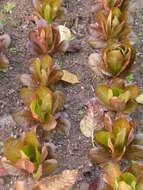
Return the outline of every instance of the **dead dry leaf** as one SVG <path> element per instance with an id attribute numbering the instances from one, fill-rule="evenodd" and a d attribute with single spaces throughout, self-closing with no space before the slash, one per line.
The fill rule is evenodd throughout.
<path id="1" fill-rule="evenodd" d="M 92 137 L 94 132 L 94 130 L 100 130 L 102 129 L 104 125 L 103 126 L 104 111 L 102 107 L 99 103 L 96 98 L 91 98 L 93 99 L 89 100 L 88 105 L 88 109 L 86 114 L 82 120 L 81 120 L 80 124 L 80 128 L 83 135 L 87 137 Z"/>
<path id="2" fill-rule="evenodd" d="M 75 183 L 78 171 L 76 170 L 66 170 L 61 173 L 61 174 L 50 177 L 47 177 L 38 182 L 33 188 L 32 190 L 67 190 L 71 189 L 74 184 Z"/>

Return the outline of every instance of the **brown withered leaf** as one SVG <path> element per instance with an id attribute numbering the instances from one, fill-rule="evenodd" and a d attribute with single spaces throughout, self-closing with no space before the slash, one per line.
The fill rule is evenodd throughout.
<path id="1" fill-rule="evenodd" d="M 50 177 L 45 178 L 40 181 L 37 183 L 35 185 L 32 190 L 69 190 L 74 184 L 75 183 L 78 171 L 76 170 L 66 170 L 61 173 L 61 174 Z"/>
<path id="2" fill-rule="evenodd" d="M 81 132 L 82 132 L 84 136 L 88 137 L 92 137 L 93 136 L 93 132 L 96 130 L 101 130 L 103 128 L 104 124 L 103 125 L 104 112 L 103 108 L 99 103 L 96 98 L 93 98 L 89 100 L 88 105 L 88 109 L 86 114 L 82 120 L 81 119 L 80 126 Z"/>
<path id="3" fill-rule="evenodd" d="M 101 60 L 100 55 L 97 53 L 93 53 L 89 56 L 88 61 L 88 65 L 90 69 L 94 72 L 95 76 L 102 78 L 103 77 L 100 66 L 99 65 L 99 64 Z"/>

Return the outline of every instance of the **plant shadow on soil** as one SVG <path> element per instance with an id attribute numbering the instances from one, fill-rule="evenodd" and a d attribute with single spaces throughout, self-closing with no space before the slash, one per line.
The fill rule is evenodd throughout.
<path id="1" fill-rule="evenodd" d="M 100 171 L 98 167 L 96 169 L 91 165 L 88 157 L 88 153 L 91 147 L 91 141 L 80 133 L 79 123 L 83 116 L 81 110 L 90 98 L 95 95 L 94 89 L 96 86 L 97 81 L 93 79 L 92 75 L 87 65 L 88 59 L 88 55 L 94 51 L 89 46 L 87 42 L 88 33 L 87 30 L 87 24 L 91 17 L 91 7 L 94 3 L 94 1 L 80 0 L 66 0 L 65 5 L 68 11 L 67 16 L 60 22 L 65 23 L 76 32 L 75 38 L 81 41 L 81 48 L 80 52 L 67 54 L 54 58 L 63 62 L 63 68 L 74 73 L 78 76 L 80 83 L 76 85 L 69 85 L 61 83 L 57 87 L 64 91 L 67 97 L 66 104 L 66 110 L 69 116 L 71 123 L 71 129 L 68 136 L 57 134 L 52 135 L 52 141 L 57 147 L 57 151 L 59 164 L 59 168 L 57 172 L 59 172 L 65 169 L 79 168 L 79 174 L 75 190 L 87 190 L 86 182 L 88 183 L 97 176 Z M 0 114 L 1 118 L 0 125 L 0 139 L 1 141 L 10 136 L 18 136 L 22 131 L 26 130 L 25 128 L 21 129 L 16 126 L 8 116 L 23 105 L 19 97 L 19 93 L 21 86 L 19 79 L 20 74 L 24 73 L 28 73 L 28 61 L 32 56 L 27 49 L 28 31 L 32 28 L 36 26 L 29 20 L 32 10 L 29 0 L 12 0 L 16 5 L 11 14 L 1 11 L 8 1 L 1 0 L 0 4 L 0 16 L 5 25 L 5 31 L 9 33 L 12 38 L 12 43 L 10 48 L 15 48 L 17 52 L 8 51 L 7 53 L 10 61 L 9 70 L 5 73 L 0 73 Z M 14 177 L 0 178 L 0 190 L 8 190 L 13 187 L 16 180 Z M 134 31 L 137 33 L 143 34 L 143 13 L 140 12 L 136 14 L 136 18 L 134 24 Z M 143 63 L 141 62 L 143 55 L 143 35 L 140 35 L 139 39 L 137 42 L 137 63 Z M 142 76 L 143 78 L 143 69 L 138 68 L 133 72 L 135 83 L 137 81 L 143 92 Z M 133 115 L 137 120 L 137 124 L 143 130 L 143 120 L 141 114 L 142 108 L 139 108 L 137 112 Z M 75 22 L 78 18 L 78 26 L 76 29 Z M 143 65 L 140 64 L 141 68 L 143 68 Z"/>

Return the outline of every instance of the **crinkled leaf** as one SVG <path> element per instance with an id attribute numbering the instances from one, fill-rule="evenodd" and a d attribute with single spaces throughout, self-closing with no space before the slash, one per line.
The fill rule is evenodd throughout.
<path id="1" fill-rule="evenodd" d="M 100 55 L 97 53 L 93 53 L 89 56 L 88 61 L 88 65 L 89 67 L 94 73 L 98 78 L 98 76 L 101 77 L 102 76 L 101 69 L 99 66 L 99 64 L 101 60 Z"/>
<path id="2" fill-rule="evenodd" d="M 87 137 L 92 137 L 95 130 L 99 130 L 103 128 L 103 119 L 104 111 L 102 107 L 98 102 L 97 99 L 93 98 L 90 101 L 89 99 L 88 105 L 88 109 L 86 114 L 82 120 L 81 119 L 80 126 L 81 132 Z"/>
<path id="3" fill-rule="evenodd" d="M 71 189 L 74 184 L 76 180 L 77 174 L 77 170 L 66 170 L 64 171 L 60 174 L 52 177 L 48 177 L 43 179 L 37 183 L 35 185 L 32 190 L 64 190 Z"/>

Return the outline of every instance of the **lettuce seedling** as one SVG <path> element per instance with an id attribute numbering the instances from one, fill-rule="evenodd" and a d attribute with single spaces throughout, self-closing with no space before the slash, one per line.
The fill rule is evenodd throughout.
<path id="1" fill-rule="evenodd" d="M 102 54 L 102 62 L 101 60 L 100 64 L 102 70 L 102 73 L 109 76 L 118 76 L 133 64 L 136 54 L 136 48 L 127 43 L 116 43 L 111 45 L 110 45 L 103 49 Z"/>
<path id="2" fill-rule="evenodd" d="M 49 54 L 52 55 L 56 53 L 57 53 L 61 54 L 65 52 L 69 46 L 69 42 L 65 40 L 61 41 L 61 37 L 60 34 L 59 29 L 56 25 L 52 24 L 45 25 L 45 24 L 40 25 L 40 22 L 37 29 L 37 30 L 29 32 L 29 41 L 28 45 L 30 50 L 32 54 L 39 55 Z"/>
<path id="3" fill-rule="evenodd" d="M 125 11 L 121 12 L 121 11 L 118 7 L 114 7 L 109 13 L 103 10 L 101 10 L 97 11 L 96 16 L 96 22 L 98 22 L 94 25 L 91 25 L 89 29 L 90 29 L 91 36 L 90 36 L 88 41 L 90 45 L 94 48 L 102 48 L 106 46 L 108 44 L 112 43 L 116 41 L 125 41 L 129 42 L 128 37 L 128 36 L 131 32 L 131 28 L 126 25 L 127 19 L 127 11 Z"/>
<path id="4" fill-rule="evenodd" d="M 103 168 L 103 176 L 95 179 L 95 180 L 90 186 L 88 190 L 97 190 L 101 189 L 108 190 L 142 190 L 143 188 L 143 174 L 142 170 L 143 168 L 143 164 L 138 162 L 134 162 L 136 163 L 132 163 L 131 167 L 122 172 L 120 169 L 119 165 L 114 163 L 107 163 Z M 95 185 L 96 183 L 96 187 Z M 105 188 L 102 188 L 103 187 Z"/>
<path id="5" fill-rule="evenodd" d="M 123 79 L 116 78 L 105 84 L 101 84 L 97 85 L 96 91 L 96 95 L 100 100 L 100 101 L 104 103 L 104 105 L 110 109 L 111 111 L 127 113 L 129 114 L 135 111 L 139 102 L 135 100 L 138 100 L 139 94 L 139 87 L 136 85 L 127 85 Z"/>
<path id="6" fill-rule="evenodd" d="M 56 65 L 54 65 L 52 58 L 48 55 L 43 55 L 45 56 L 34 58 L 32 58 L 29 62 L 29 69 L 31 73 L 31 75 L 25 74 L 24 73 L 21 77 L 21 82 L 25 85 L 23 86 L 33 87 L 38 86 L 38 85 L 50 87 L 54 84 L 61 80 L 63 75 L 63 71 L 59 69 Z"/>
<path id="7" fill-rule="evenodd" d="M 98 131 L 94 130 L 94 137 L 99 145 L 90 150 L 89 154 L 90 158 L 93 163 L 107 163 L 107 162 L 112 160 L 116 161 L 120 161 L 123 158 L 130 161 L 134 160 L 137 161 L 143 159 L 143 134 L 139 133 L 135 135 L 136 124 L 135 120 L 131 120 L 131 119 L 124 115 L 122 115 L 118 116 L 113 122 L 112 120 L 108 114 L 105 114 L 104 121 L 104 127 L 102 130 Z"/>
<path id="8" fill-rule="evenodd" d="M 31 113 L 32 118 L 36 120 L 38 123 L 42 125 L 43 129 L 49 132 L 54 129 L 55 129 L 58 123 L 59 121 L 60 123 L 60 113 L 58 113 L 61 108 L 63 107 L 65 100 L 65 95 L 60 91 L 56 91 L 53 93 L 49 88 L 40 86 L 34 90 L 31 88 L 22 88 L 20 94 L 25 106 L 27 106 Z M 30 118 L 30 113 L 29 116 Z"/>
<path id="9" fill-rule="evenodd" d="M 41 0 L 43 1 L 39 0 L 33 0 L 33 5 L 36 11 L 38 12 L 41 17 L 45 19 L 48 23 L 52 23 L 55 19 L 55 18 L 60 17 L 64 14 L 64 9 L 61 9 L 61 0 Z"/>
<path id="10" fill-rule="evenodd" d="M 95 131 L 95 132 L 94 136 L 97 143 L 105 148 L 105 152 L 106 151 L 112 154 L 112 159 L 115 160 L 120 161 L 123 156 L 124 155 L 127 148 L 131 143 L 133 140 L 136 126 L 136 122 L 132 120 L 131 120 L 124 115 L 122 115 L 116 118 L 113 122 L 108 114 L 105 114 L 104 121 L 104 128 L 100 131 Z M 92 153 L 91 155 L 93 156 Z"/>
<path id="11" fill-rule="evenodd" d="M 57 160 L 56 162 L 53 146 L 52 144 L 47 144 L 47 146 L 45 146 L 41 147 L 39 142 L 34 132 L 26 132 L 21 135 L 21 137 L 16 139 L 12 137 L 8 138 L 4 143 L 4 155 L 9 163 L 10 164 L 17 168 L 22 169 L 32 174 L 38 180 L 41 176 L 45 176 L 50 174 L 56 170 L 57 166 Z M 3 166 L 7 166 L 4 163 Z M 6 168 L 4 169 L 8 169 L 10 168 Z"/>

